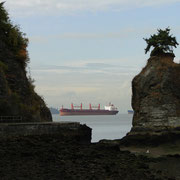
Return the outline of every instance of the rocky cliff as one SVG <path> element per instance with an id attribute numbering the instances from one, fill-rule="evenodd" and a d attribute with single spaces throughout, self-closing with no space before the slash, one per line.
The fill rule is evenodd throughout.
<path id="1" fill-rule="evenodd" d="M 41 97 L 37 95 L 34 89 L 31 78 L 27 76 L 26 68 L 29 61 L 28 53 L 27 50 L 28 40 L 25 36 L 20 30 L 18 26 L 12 24 L 6 11 L 3 6 L 3 3 L 0 3 L 0 116 L 17 116 L 21 117 L 23 122 L 36 121 L 36 122 L 45 121 L 52 121 L 51 114 L 49 110 Z"/>
<path id="2" fill-rule="evenodd" d="M 162 54 L 158 56 L 151 56 L 148 60 L 147 64 L 137 76 L 133 79 L 132 84 L 132 106 L 134 110 L 133 122 L 133 126 L 129 135 L 141 133 L 149 133 L 147 132 L 156 133 L 161 133 L 167 131 L 176 131 L 180 126 L 180 64 L 174 63 L 173 60 L 174 56 L 170 54 Z"/>

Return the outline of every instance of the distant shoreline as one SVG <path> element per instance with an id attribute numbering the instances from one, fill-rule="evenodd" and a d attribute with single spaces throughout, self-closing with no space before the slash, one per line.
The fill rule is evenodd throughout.
<path id="1" fill-rule="evenodd" d="M 52 115 L 53 114 L 59 114 L 59 110 L 57 108 L 49 107 L 49 109 Z"/>

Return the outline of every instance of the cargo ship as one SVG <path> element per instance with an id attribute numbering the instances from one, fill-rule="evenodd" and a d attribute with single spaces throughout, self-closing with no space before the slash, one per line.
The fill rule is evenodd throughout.
<path id="1" fill-rule="evenodd" d="M 116 115 L 118 112 L 117 108 L 112 104 L 110 102 L 108 106 L 104 106 L 106 107 L 104 109 L 100 109 L 100 104 L 97 106 L 91 106 L 91 104 L 89 104 L 89 109 L 83 109 L 82 106 L 82 102 L 80 106 L 74 106 L 72 102 L 71 107 L 71 109 L 63 108 L 63 105 L 62 108 L 60 110 L 60 116 L 66 116 L 83 115 L 83 116 L 90 115 Z"/>

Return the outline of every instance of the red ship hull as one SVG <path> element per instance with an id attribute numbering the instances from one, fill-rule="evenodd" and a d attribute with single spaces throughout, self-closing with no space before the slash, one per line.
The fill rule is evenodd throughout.
<path id="1" fill-rule="evenodd" d="M 95 110 L 85 109 L 81 110 L 77 109 L 61 109 L 60 112 L 60 116 L 70 116 L 79 115 L 77 116 L 81 115 L 85 115 L 83 116 L 88 115 L 115 115 L 119 112 L 116 110 L 111 111 L 107 110 Z"/>

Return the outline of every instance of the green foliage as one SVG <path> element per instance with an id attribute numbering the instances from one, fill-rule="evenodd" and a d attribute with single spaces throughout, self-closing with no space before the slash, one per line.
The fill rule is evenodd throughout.
<path id="1" fill-rule="evenodd" d="M 35 80 L 31 78 L 33 77 L 29 76 L 28 79 L 29 84 L 29 88 L 32 94 L 34 92 L 35 86 L 34 84 Z"/>
<path id="2" fill-rule="evenodd" d="M 179 45 L 176 40 L 176 38 L 169 34 L 170 32 L 170 28 L 166 28 L 165 30 L 157 29 L 158 33 L 153 35 L 148 39 L 147 38 L 143 38 L 146 42 L 147 43 L 147 47 L 145 49 L 145 54 L 149 51 L 152 46 L 154 48 L 151 53 L 151 55 L 156 55 L 164 53 L 172 53 L 173 55 L 173 47 L 177 48 L 175 47 L 178 45 Z"/>
<path id="3" fill-rule="evenodd" d="M 9 19 L 7 11 L 3 8 L 4 2 L 1 2 L 0 5 L 0 15 L 1 21 L 0 22 L 4 22 L 4 23 L 9 21 Z"/>
<path id="4" fill-rule="evenodd" d="M 26 50 L 26 48 L 28 44 L 28 40 L 25 36 L 25 34 L 21 32 L 19 27 L 17 25 L 13 25 L 9 18 L 9 16 L 7 12 L 3 7 L 4 3 L 5 2 L 0 3 L 0 40 L 5 43 L 8 49 L 13 52 L 18 61 L 19 59 L 23 65 L 26 66 L 26 65 L 29 60 L 28 54 Z"/>

